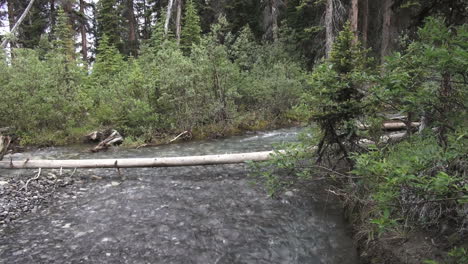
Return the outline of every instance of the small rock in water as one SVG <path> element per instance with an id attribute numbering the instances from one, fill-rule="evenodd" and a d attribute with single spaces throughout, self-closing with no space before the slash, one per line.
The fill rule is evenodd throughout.
<path id="1" fill-rule="evenodd" d="M 10 182 L 7 181 L 0 181 L 0 186 L 6 185 Z"/>

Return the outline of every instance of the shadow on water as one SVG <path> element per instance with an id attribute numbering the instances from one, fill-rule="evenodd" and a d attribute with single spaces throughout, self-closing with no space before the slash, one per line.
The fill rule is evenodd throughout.
<path id="1" fill-rule="evenodd" d="M 281 199 L 270 199 L 261 188 L 250 183 L 245 165 L 224 165 L 175 168 L 147 168 L 121 170 L 126 180 L 122 180 L 113 169 L 79 170 L 75 177 L 101 176 L 101 180 L 89 180 L 75 188 L 73 192 L 59 191 L 50 206 L 27 216 L 3 230 L 0 239 L 0 262 L 5 263 L 309 263 L 351 264 L 358 263 L 355 249 L 337 203 L 291 194 Z M 194 142 L 143 149 L 101 153 L 88 153 L 76 148 L 53 148 L 17 155 L 13 158 L 87 158 L 175 156 L 258 151 L 271 149 L 271 143 L 296 140 L 298 129 L 285 129 L 272 132 L 221 140 Z"/>

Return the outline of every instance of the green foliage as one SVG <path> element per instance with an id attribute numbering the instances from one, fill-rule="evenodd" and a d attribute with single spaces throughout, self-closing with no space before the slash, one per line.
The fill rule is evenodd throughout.
<path id="1" fill-rule="evenodd" d="M 61 7 L 58 11 L 57 24 L 54 33 L 56 37 L 53 43 L 55 49 L 57 53 L 64 55 L 70 62 L 75 56 L 75 51 L 73 35 L 73 31 L 71 26 L 69 23 L 69 18 Z"/>
<path id="2" fill-rule="evenodd" d="M 357 140 L 357 120 L 365 114 L 366 109 L 363 103 L 364 95 L 364 82 L 369 80 L 367 67 L 369 62 L 359 44 L 355 39 L 348 23 L 337 38 L 333 46 L 330 57 L 323 63 L 316 67 L 312 73 L 309 82 L 311 88 L 304 96 L 304 102 L 308 107 L 311 112 L 311 119 L 319 125 L 323 135 L 318 150 L 318 160 L 321 160 L 327 148 L 336 144 L 339 146 L 339 153 L 349 160 L 349 153 L 356 150 Z"/>
<path id="3" fill-rule="evenodd" d="M 25 49 L 16 49 L 10 65 L 3 65 L 0 77 L 2 85 L 1 98 L 1 107 L 0 126 L 11 126 L 15 128 L 23 139 L 25 144 L 48 144 L 63 140 L 69 136 L 69 129 L 81 126 L 88 106 L 88 97 L 82 92 L 82 86 L 86 76 L 86 71 L 81 67 L 67 63 L 64 55 L 56 54 L 52 56 L 47 56 L 47 60 L 39 60 L 37 52 Z M 51 138 L 41 139 L 47 133 L 51 134 Z"/>
<path id="4" fill-rule="evenodd" d="M 121 18 L 119 15 L 119 8 L 118 1 L 112 0 L 101 0 L 97 2 L 97 7 L 98 15 L 97 13 L 98 31 L 98 41 L 99 39 L 98 49 L 103 36 L 107 36 L 108 40 L 107 39 L 108 44 L 113 46 L 122 51 L 122 39 L 120 33 L 122 30 L 121 24 L 120 22 Z"/>
<path id="5" fill-rule="evenodd" d="M 382 151 L 376 151 L 356 156 L 356 167 L 354 174 L 365 177 L 362 181 L 367 186 L 371 200 L 375 202 L 377 208 L 376 217 L 371 223 L 379 224 L 379 230 L 384 231 L 384 227 L 389 227 L 389 223 L 395 224 L 392 220 L 404 219 L 409 220 L 423 227 L 430 227 L 443 221 L 445 217 L 456 219 L 464 216 L 457 214 L 457 207 L 462 206 L 468 194 L 468 187 L 464 183 L 468 167 L 461 161 L 468 157 L 468 140 L 463 136 L 457 133 L 450 137 L 450 147 L 446 150 L 437 144 L 435 137 L 416 137 Z M 442 207 L 445 214 L 433 214 L 432 210 L 440 210 Z M 382 223 L 387 224 L 382 227 Z"/>
<path id="6" fill-rule="evenodd" d="M 181 33 L 181 48 L 185 54 L 189 54 L 193 44 L 198 44 L 201 38 L 200 34 L 201 34 L 200 18 L 194 3 L 192 0 L 187 0 L 185 7 L 185 11 L 183 25 Z"/>
<path id="7" fill-rule="evenodd" d="M 419 30 L 418 34 L 419 40 L 411 43 L 402 53 L 398 52 L 388 58 L 385 67 L 385 74 L 380 82 L 380 86 L 376 86 L 375 93 L 379 101 L 387 102 L 386 107 L 405 111 L 405 112 L 427 117 L 428 121 L 428 128 L 439 127 L 440 143 L 445 144 L 445 135 L 447 128 L 453 128 L 458 123 L 466 119 L 466 112 L 468 99 L 466 78 L 468 66 L 467 60 L 468 56 L 468 29 L 466 25 L 455 27 L 447 27 L 442 19 L 429 18 L 424 27 Z"/>

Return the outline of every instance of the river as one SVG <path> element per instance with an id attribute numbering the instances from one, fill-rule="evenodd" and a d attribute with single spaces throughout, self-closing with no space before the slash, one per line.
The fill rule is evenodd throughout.
<path id="1" fill-rule="evenodd" d="M 72 176 L 83 181 L 74 185 L 73 192 L 68 189 L 59 189 L 48 206 L 33 213 L 29 213 L 0 232 L 0 263 L 6 263 L 237 263 L 269 263 L 352 264 L 359 263 L 356 250 L 343 217 L 339 203 L 311 192 L 307 195 L 301 195 L 294 191 L 275 199 L 268 197 L 262 187 L 253 184 L 246 165 L 197 166 L 199 167 L 127 169 L 118 172 L 113 169 L 80 169 Z M 196 141 L 149 148 L 125 150 L 113 150 L 103 153 L 89 153 L 83 146 L 41 149 L 30 152 L 13 155 L 13 159 L 29 158 L 33 159 L 44 158 L 51 159 L 161 157 L 232 153 L 270 150 L 274 143 L 293 141 L 297 139 L 298 129 L 292 128 L 216 140 Z M 1 173 L 22 173 L 16 171 Z"/>

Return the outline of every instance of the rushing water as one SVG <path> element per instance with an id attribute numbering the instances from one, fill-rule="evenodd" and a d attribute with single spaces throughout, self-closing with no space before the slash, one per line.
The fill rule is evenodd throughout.
<path id="1" fill-rule="evenodd" d="M 260 187 L 252 185 L 246 167 L 242 165 L 213 166 L 173 168 L 147 168 L 122 170 L 120 175 L 113 169 L 80 170 L 72 177 L 89 179 L 76 186 L 73 192 L 62 190 L 57 193 L 53 202 L 46 208 L 30 214 L 0 232 L 0 263 L 207 263 L 272 263 L 351 264 L 358 263 L 356 251 L 350 238 L 339 207 L 336 202 L 330 202 L 314 195 L 300 195 L 296 192 L 289 192 L 280 199 L 270 199 Z M 32 158 L 66 159 L 77 158 L 138 157 L 155 157 L 230 153 L 269 150 L 273 143 L 296 140 L 298 129 L 285 129 L 266 133 L 261 133 L 226 139 L 183 143 L 143 149 L 110 151 L 105 153 L 88 153 L 82 147 L 51 148 L 13 155 L 13 159 Z"/>

